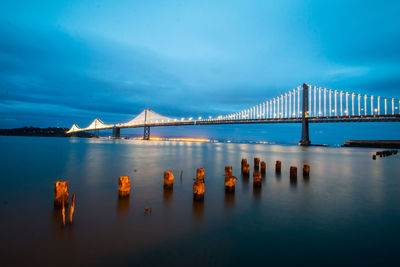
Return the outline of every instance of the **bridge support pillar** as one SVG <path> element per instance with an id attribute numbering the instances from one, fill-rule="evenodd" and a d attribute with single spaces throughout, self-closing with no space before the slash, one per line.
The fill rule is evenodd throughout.
<path id="1" fill-rule="evenodd" d="M 150 138 L 150 126 L 144 126 L 144 133 L 143 140 L 149 140 Z"/>
<path id="2" fill-rule="evenodd" d="M 300 146 L 307 146 L 311 145 L 311 143 L 309 139 L 309 135 L 308 116 L 309 109 L 308 105 L 309 101 L 308 96 L 308 86 L 305 82 L 303 85 L 302 114 L 302 134 L 301 139 L 299 143 Z"/>
<path id="3" fill-rule="evenodd" d="M 120 137 L 120 128 L 119 128 L 115 126 L 112 128 L 112 138 L 119 139 Z"/>

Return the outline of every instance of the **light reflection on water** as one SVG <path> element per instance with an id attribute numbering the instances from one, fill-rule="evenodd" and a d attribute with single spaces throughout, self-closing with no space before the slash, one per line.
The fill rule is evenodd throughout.
<path id="1" fill-rule="evenodd" d="M 394 250 L 400 234 L 397 230 L 400 219 L 400 204 L 399 158 L 395 156 L 371 161 L 371 154 L 374 149 L 354 149 L 223 143 L 207 143 L 125 140 L 0 137 L 2 149 L 0 175 L 1 218 L 2 258 L 7 262 L 53 264 L 62 256 L 66 264 L 78 261 L 82 264 L 132 263 L 156 265 L 163 263 L 165 259 L 174 259 L 175 264 L 205 265 L 264 263 L 326 263 L 327 258 L 336 263 L 379 263 L 384 259 L 386 264 L 398 259 Z M 60 211 L 52 207 L 53 183 L 59 176 L 69 178 L 70 194 L 76 193 L 77 199 L 73 225 L 62 228 Z M 240 173 L 240 161 L 244 156 L 252 166 L 255 155 L 267 163 L 267 173 L 262 178 L 262 187 L 253 187 L 252 171 L 248 178 Z M 193 201 L 192 187 L 196 169 L 201 167 L 206 169 L 205 182 L 206 190 L 204 201 Z M 119 198 L 117 188 L 119 175 L 130 175 L 133 185 L 130 198 Z M 224 192 L 224 168 L 230 164 L 237 179 L 235 192 Z M 175 180 L 173 190 L 163 190 L 163 173 L 166 169 L 174 172 Z M 297 180 L 289 180 L 289 166 L 298 166 Z M 304 179 L 302 175 L 303 163 L 311 166 L 310 178 Z M 275 174 L 275 160 L 282 160 L 282 174 Z M 144 214 L 144 207 L 152 207 L 152 214 Z M 286 257 L 288 246 L 296 248 L 290 251 L 292 257 Z M 22 251 L 26 257 L 18 257 Z"/>

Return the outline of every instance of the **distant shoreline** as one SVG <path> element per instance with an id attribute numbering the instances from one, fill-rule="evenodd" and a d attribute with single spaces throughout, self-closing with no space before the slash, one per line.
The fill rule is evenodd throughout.
<path id="1" fill-rule="evenodd" d="M 66 134 L 67 128 L 53 127 L 44 128 L 32 127 L 21 127 L 23 128 L 5 129 L 0 129 L 0 136 L 24 136 L 45 137 L 70 137 L 70 135 Z M 78 137 L 93 137 L 94 135 L 89 133 L 83 132 L 79 133 Z"/>

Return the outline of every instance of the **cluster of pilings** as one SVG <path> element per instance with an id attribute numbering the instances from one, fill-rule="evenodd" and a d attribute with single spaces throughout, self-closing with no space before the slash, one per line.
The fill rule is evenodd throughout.
<path id="1" fill-rule="evenodd" d="M 383 157 L 385 157 L 393 155 L 397 155 L 397 150 L 388 150 L 384 151 L 380 151 L 376 152 L 373 156 L 372 154 L 372 159 L 375 160 L 376 160 L 377 155 L 378 156 L 382 158 Z"/>
<path id="2" fill-rule="evenodd" d="M 69 202 L 69 194 L 68 181 L 57 181 L 55 182 L 54 197 L 54 207 L 57 209 L 61 209 L 62 219 L 62 225 L 65 226 L 66 222 L 66 209 L 68 208 Z M 71 201 L 71 205 L 69 207 L 69 223 L 72 224 L 74 211 L 75 203 L 75 197 L 76 199 L 75 193 L 72 193 Z"/>
<path id="3" fill-rule="evenodd" d="M 62 218 L 62 224 L 65 225 L 65 211 L 69 204 L 69 196 L 68 181 L 55 181 L 54 200 L 54 207 L 61 208 Z M 205 168 L 198 168 L 196 171 L 196 177 L 193 184 L 193 199 L 196 201 L 200 201 L 204 200 L 205 188 Z M 265 177 L 267 165 L 264 161 L 260 162 L 260 158 L 254 158 L 253 184 L 254 188 L 260 190 L 262 183 L 262 178 Z M 129 197 L 132 185 L 129 176 L 120 176 L 118 182 L 118 197 L 125 199 Z M 236 178 L 232 173 L 232 166 L 225 166 L 225 193 L 235 193 Z M 174 181 L 174 176 L 172 171 L 164 171 L 164 191 L 172 193 Z M 245 157 L 241 161 L 241 172 L 244 177 L 249 177 L 250 173 L 250 165 Z M 290 166 L 290 180 L 292 184 L 297 182 L 297 166 Z M 71 225 L 74 212 L 75 202 L 75 195 L 73 192 L 71 200 L 71 203 L 69 211 L 69 221 Z M 310 174 L 310 165 L 303 165 L 303 175 L 304 179 L 308 179 Z M 282 165 L 281 161 L 276 161 L 275 166 L 275 172 L 280 175 Z M 145 214 L 151 214 L 152 208 L 146 207 L 145 210 Z M 397 154 L 397 151 L 389 151 L 393 154 Z M 182 170 L 180 176 L 182 180 Z"/>
<path id="4" fill-rule="evenodd" d="M 267 167 L 265 162 L 263 161 L 262 160 L 260 164 L 260 158 L 256 157 L 254 159 L 253 184 L 254 187 L 261 187 L 262 176 L 263 177 L 265 177 L 266 173 L 266 169 Z M 250 174 L 250 166 L 247 162 L 247 158 L 242 158 L 241 163 L 241 169 L 242 175 L 247 178 Z M 297 167 L 295 166 L 290 166 L 290 179 L 291 183 L 297 183 Z M 303 175 L 304 179 L 308 179 L 310 174 L 310 166 L 305 164 L 303 167 Z M 275 170 L 276 174 L 280 175 L 281 174 L 282 166 L 282 162 L 278 160 L 275 164 Z"/>

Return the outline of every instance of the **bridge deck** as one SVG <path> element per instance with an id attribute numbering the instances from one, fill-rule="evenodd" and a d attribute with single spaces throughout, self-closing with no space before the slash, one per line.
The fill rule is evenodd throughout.
<path id="1" fill-rule="evenodd" d="M 152 127 L 175 126 L 207 125 L 215 125 L 238 124 L 261 124 L 284 123 L 302 123 L 302 117 L 296 117 L 294 118 L 279 118 L 257 119 L 226 120 L 199 120 L 183 121 L 179 121 L 160 123 L 153 123 L 129 125 L 114 125 L 118 128 L 140 128 L 146 126 Z M 396 122 L 400 121 L 400 114 L 390 115 L 384 115 L 340 116 L 316 117 L 309 117 L 308 119 L 309 123 L 328 123 L 351 122 Z M 112 129 L 115 126 L 104 127 L 95 129 L 81 129 L 75 132 L 99 130 Z"/>

